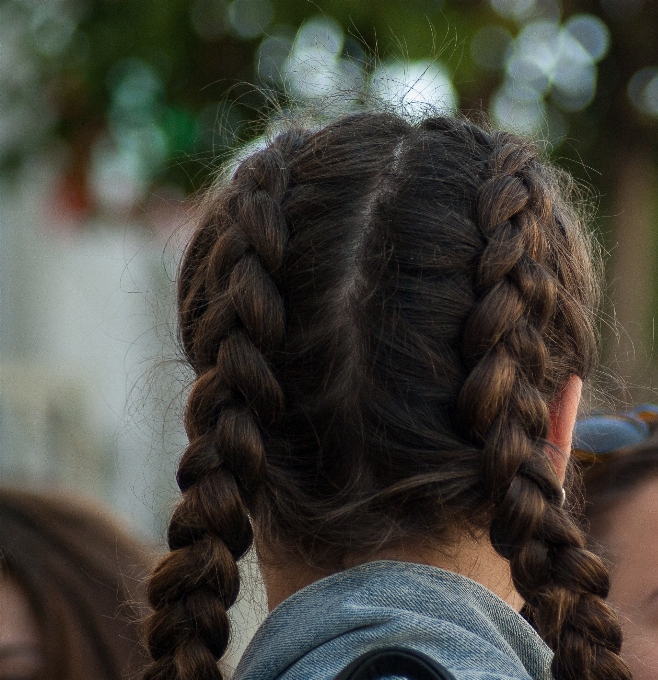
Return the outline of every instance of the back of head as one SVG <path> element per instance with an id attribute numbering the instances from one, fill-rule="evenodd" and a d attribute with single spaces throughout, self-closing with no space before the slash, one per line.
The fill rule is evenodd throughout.
<path id="1" fill-rule="evenodd" d="M 157 569 L 149 590 L 155 612 L 149 624 L 149 647 L 154 660 L 147 678 L 219 678 L 216 662 L 226 648 L 229 633 L 226 612 L 240 588 L 236 562 L 252 544 L 252 526 L 266 552 L 330 571 L 411 539 L 449 545 L 457 527 L 488 533 L 495 550 L 510 562 L 514 584 L 526 602 L 530 619 L 556 652 L 553 667 L 556 678 L 629 678 L 617 654 L 621 643 L 618 625 L 602 599 L 608 588 L 605 567 L 584 549 L 583 538 L 561 505 L 561 484 L 546 452 L 551 404 L 572 373 L 585 378 L 595 359 L 593 324 L 597 287 L 586 236 L 568 203 L 563 179 L 539 161 L 535 147 L 520 138 L 449 118 L 430 118 L 415 124 L 388 113 L 364 113 L 340 119 L 316 132 L 292 128 L 240 164 L 231 180 L 208 192 L 197 231 L 188 248 L 179 280 L 180 330 L 185 353 L 197 376 L 188 401 L 186 425 L 190 442 L 177 473 L 183 496 L 169 527 L 170 554 Z"/>
<path id="2" fill-rule="evenodd" d="M 95 506 L 59 496 L 4 489 L 0 489 L 0 570 L 21 588 L 27 599 L 38 629 L 41 677 L 53 680 L 115 680 L 134 677 L 142 670 L 144 659 L 139 643 L 139 620 L 146 605 L 140 583 L 148 571 L 150 556 L 105 513 Z"/>

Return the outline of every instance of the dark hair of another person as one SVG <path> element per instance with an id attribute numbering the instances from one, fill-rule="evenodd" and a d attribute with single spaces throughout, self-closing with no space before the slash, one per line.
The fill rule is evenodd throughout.
<path id="1" fill-rule="evenodd" d="M 146 603 L 145 593 L 140 593 L 140 582 L 148 571 L 150 560 L 146 552 L 97 507 L 60 497 L 0 488 L 0 569 L 16 580 L 26 594 L 38 625 L 43 663 L 41 677 L 48 680 L 118 680 L 137 676 L 144 669 L 145 657 L 140 645 L 139 622 Z"/>
<path id="2" fill-rule="evenodd" d="M 152 660 L 146 679 L 206 680 L 222 677 L 216 663 L 229 643 L 228 610 L 241 586 L 236 561 L 250 548 L 253 530 L 267 553 L 324 569 L 342 569 L 349 560 L 415 540 L 446 546 L 461 527 L 488 532 L 495 550 L 510 562 L 514 584 L 527 604 L 528 617 L 555 652 L 552 669 L 557 680 L 629 678 L 630 673 L 620 657 L 621 628 L 605 601 L 609 576 L 601 561 L 585 549 L 583 536 L 561 504 L 561 484 L 546 452 L 550 405 L 572 373 L 585 378 L 596 360 L 593 320 L 599 291 L 587 237 L 567 200 L 567 183 L 538 159 L 537 149 L 525 140 L 446 117 L 429 118 L 414 124 L 389 113 L 362 113 L 342 118 L 315 132 L 292 128 L 241 163 L 230 180 L 209 191 L 179 274 L 179 319 L 183 348 L 196 376 L 189 398 L 185 422 L 189 441 L 176 476 L 183 496 L 171 520 L 168 538 L 171 552 L 154 572 L 148 591 L 154 611 L 146 627 Z"/>
<path id="3" fill-rule="evenodd" d="M 582 463 L 585 498 L 585 513 L 588 523 L 588 533 L 597 544 L 597 550 L 602 547 L 600 543 L 605 543 L 605 538 L 608 531 L 608 523 L 612 515 L 612 511 L 621 503 L 630 498 L 640 485 L 658 476 L 658 433 L 654 431 L 651 437 L 640 444 L 621 449 L 611 454 L 598 456 L 591 460 Z"/>

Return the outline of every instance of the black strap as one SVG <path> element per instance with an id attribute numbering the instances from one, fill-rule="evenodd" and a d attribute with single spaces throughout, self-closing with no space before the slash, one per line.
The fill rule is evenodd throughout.
<path id="1" fill-rule="evenodd" d="M 371 651 L 364 654 L 351 663 L 337 676 L 335 680 L 376 680 L 392 676 L 397 676 L 414 680 L 455 680 L 454 676 L 440 664 L 426 655 L 414 650 L 397 647 L 391 647 Z"/>

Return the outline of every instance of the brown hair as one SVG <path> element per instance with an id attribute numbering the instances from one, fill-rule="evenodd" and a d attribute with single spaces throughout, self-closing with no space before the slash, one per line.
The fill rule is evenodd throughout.
<path id="1" fill-rule="evenodd" d="M 180 333 L 186 356 L 197 376 L 187 406 L 188 445 L 177 472 L 182 498 L 169 526 L 170 555 L 159 565 L 149 586 L 154 611 L 147 628 L 152 664 L 145 678 L 220 679 L 217 663 L 230 638 L 227 613 L 240 588 L 236 562 L 252 544 L 252 525 L 267 550 L 322 568 L 341 569 L 347 555 L 367 555 L 410 538 L 446 542 L 459 522 L 489 533 L 494 548 L 510 562 L 513 580 L 537 629 L 555 652 L 552 668 L 557 679 L 631 677 L 618 655 L 621 639 L 618 623 L 604 601 L 609 579 L 603 564 L 584 548 L 584 539 L 561 504 L 560 481 L 546 453 L 550 405 L 571 373 L 585 378 L 596 359 L 592 321 L 598 292 L 587 239 L 568 201 L 565 180 L 538 160 L 537 149 L 525 140 L 442 116 L 413 123 L 389 113 L 361 113 L 340 119 L 315 132 L 293 128 L 242 162 L 229 182 L 212 187 L 202 208 L 199 227 L 188 247 L 179 278 Z"/>
<path id="2" fill-rule="evenodd" d="M 0 489 L 0 568 L 19 584 L 28 597 L 39 627 L 43 665 L 41 677 L 51 680 L 117 680 L 135 676 L 143 670 L 145 659 L 139 643 L 139 620 L 146 605 L 145 596 L 140 587 L 150 565 L 150 556 L 103 512 L 91 505 L 59 496 L 4 489 Z"/>

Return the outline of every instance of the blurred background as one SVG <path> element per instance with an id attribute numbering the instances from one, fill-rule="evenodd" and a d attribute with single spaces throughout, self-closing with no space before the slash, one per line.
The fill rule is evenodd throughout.
<path id="1" fill-rule="evenodd" d="M 0 0 L 0 483 L 69 488 L 110 504 L 145 538 L 159 542 L 175 495 L 174 468 L 184 440 L 178 420 L 189 375 L 177 364 L 172 291 L 176 264 L 187 237 L 191 198 L 209 179 L 218 165 L 258 143 L 265 129 L 301 102 L 317 119 L 360 107 L 374 95 L 419 115 L 429 106 L 446 111 L 485 112 L 496 126 L 522 131 L 543 140 L 548 154 L 584 185 L 583 202 L 597 212 L 593 227 L 605 251 L 608 288 L 602 325 L 604 376 L 621 376 L 606 383 L 624 399 L 651 396 L 658 364 L 654 358 L 657 273 L 658 3 L 643 0 L 205 0 Z"/>

